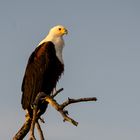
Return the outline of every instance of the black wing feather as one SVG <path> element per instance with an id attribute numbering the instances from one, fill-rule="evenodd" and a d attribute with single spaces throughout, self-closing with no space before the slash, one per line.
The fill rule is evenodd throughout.
<path id="1" fill-rule="evenodd" d="M 56 56 L 54 45 L 52 42 L 46 42 L 48 43 L 44 43 L 35 49 L 35 50 L 31 55 L 28 61 L 28 62 L 25 73 L 23 80 L 22 87 L 21 86 L 23 94 L 22 95 L 22 101 L 21 101 L 23 109 L 29 109 L 31 105 L 34 101 L 35 98 L 39 92 L 45 92 L 50 90 L 48 89 L 52 89 L 52 88 L 45 86 L 44 82 L 47 85 L 48 78 L 49 80 L 50 69 L 53 59 L 50 58 L 55 58 Z M 50 94 L 49 92 L 48 94 Z"/>

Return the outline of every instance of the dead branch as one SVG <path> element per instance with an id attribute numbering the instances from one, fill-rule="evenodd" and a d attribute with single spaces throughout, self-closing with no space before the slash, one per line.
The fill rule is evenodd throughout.
<path id="1" fill-rule="evenodd" d="M 85 102 L 89 101 L 87 102 L 92 101 L 97 101 L 97 98 L 95 97 L 91 97 L 87 98 L 83 98 L 75 99 L 68 98 L 68 100 L 64 102 L 60 105 L 62 109 L 63 108 L 64 108 L 69 105 L 74 103 Z"/>
<path id="2" fill-rule="evenodd" d="M 58 90 L 52 95 L 50 96 L 53 98 L 58 95 L 58 94 L 64 90 L 63 88 L 62 88 Z"/>
<path id="3" fill-rule="evenodd" d="M 31 120 L 28 116 L 28 118 L 26 118 L 26 120 L 24 124 L 23 125 L 16 134 L 13 138 L 13 140 L 21 140 L 26 136 L 30 129 L 31 124 Z"/>
<path id="4" fill-rule="evenodd" d="M 71 123 L 76 126 L 78 125 L 78 122 L 77 122 L 71 118 L 69 117 L 68 116 L 68 111 L 64 110 L 65 109 L 60 106 L 62 105 L 60 105 L 55 101 L 57 100 L 55 100 L 50 96 L 46 96 L 45 98 L 45 102 L 46 101 L 53 107 L 58 111 L 59 111 L 59 112 L 62 116 L 64 120 L 62 121 L 67 121 Z"/>
<path id="5" fill-rule="evenodd" d="M 38 128 L 38 130 L 40 137 L 41 140 L 45 140 L 44 139 L 43 133 L 41 133 L 42 131 L 38 121 L 38 117 L 41 117 L 39 116 L 38 115 L 38 107 L 39 101 L 42 101 L 40 100 L 46 96 L 47 95 L 43 92 L 39 92 L 36 98 L 35 99 L 34 103 L 33 104 L 33 116 L 30 129 L 30 134 L 29 139 L 32 140 L 36 140 L 34 134 L 35 124 L 37 124 Z"/>
<path id="6" fill-rule="evenodd" d="M 39 101 L 43 101 L 42 102 L 46 101 L 48 103 L 54 108 L 62 115 L 64 123 L 66 121 L 67 121 L 76 126 L 78 125 L 78 121 L 77 123 L 75 120 L 68 116 L 69 115 L 67 110 L 65 110 L 65 106 L 66 107 L 71 104 L 76 103 L 82 102 L 97 101 L 97 99 L 96 97 L 84 98 L 75 99 L 69 98 L 61 104 L 58 104 L 56 100 L 53 98 L 56 96 L 62 91 L 63 91 L 63 88 L 60 89 L 55 92 L 55 93 L 50 96 L 46 95 L 44 92 L 40 92 L 36 98 L 34 103 L 33 106 L 33 113 L 34 111 L 33 119 L 32 119 L 28 117 L 28 119 L 26 119 L 26 121 L 22 127 L 17 133 L 14 137 L 13 140 L 20 140 L 24 138 L 29 131 L 30 129 L 30 139 L 35 139 L 34 134 L 35 123 L 36 125 L 39 133 L 40 139 L 40 140 L 44 140 L 43 131 L 41 129 L 40 125 L 38 121 L 38 119 L 39 119 L 43 120 L 38 116 L 37 112 L 37 109 Z"/>
<path id="7" fill-rule="evenodd" d="M 64 122 L 67 121 L 71 123 L 76 126 L 78 125 L 78 121 L 77 123 L 75 120 L 68 116 L 68 111 L 63 109 L 65 108 L 65 107 L 71 104 L 76 103 L 82 102 L 93 101 L 97 101 L 96 97 L 84 98 L 77 99 L 73 99 L 67 98 L 69 99 L 61 104 L 61 105 L 56 102 L 58 101 L 54 100 L 51 96 L 46 96 L 45 98 L 45 102 L 46 101 L 59 112 L 62 116 L 64 120 L 63 119 Z"/>
<path id="8" fill-rule="evenodd" d="M 42 98 L 46 96 L 46 94 L 42 92 L 40 92 L 36 98 L 34 103 L 32 107 L 33 109 L 33 119 L 29 117 L 29 114 L 26 114 L 26 120 L 22 127 L 21 128 L 13 138 L 13 140 L 21 140 L 26 136 L 29 131 L 30 131 L 29 139 L 32 140 L 34 140 L 35 139 L 34 134 L 34 130 L 35 126 L 34 128 L 36 122 L 37 122 L 37 126 L 40 137 L 41 140 L 44 140 L 44 137 L 40 126 L 38 120 L 39 118 L 44 124 L 44 120 L 39 117 L 41 116 L 38 116 L 37 111 L 37 107 L 39 102 Z"/>
<path id="9" fill-rule="evenodd" d="M 40 140 L 45 140 L 43 133 L 43 132 L 40 125 L 38 121 L 36 122 L 36 126 L 38 130 L 40 138 Z"/>

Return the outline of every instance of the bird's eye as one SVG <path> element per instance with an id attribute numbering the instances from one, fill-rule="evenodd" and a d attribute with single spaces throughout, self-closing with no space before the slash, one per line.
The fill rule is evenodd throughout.
<path id="1" fill-rule="evenodd" d="M 61 28 L 59 28 L 59 31 L 61 31 Z"/>

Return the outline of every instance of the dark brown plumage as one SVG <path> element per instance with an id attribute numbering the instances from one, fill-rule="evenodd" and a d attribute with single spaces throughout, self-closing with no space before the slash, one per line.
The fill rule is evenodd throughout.
<path id="1" fill-rule="evenodd" d="M 57 82 L 59 79 L 64 70 L 64 66 L 60 61 L 56 55 L 56 51 L 54 45 L 51 41 L 47 41 L 49 42 L 46 42 L 37 47 L 33 53 L 31 55 L 28 61 L 28 62 L 23 80 L 22 87 L 22 101 L 21 101 L 23 109 L 27 109 L 30 115 L 32 114 L 32 111 L 31 106 L 33 103 L 35 99 L 35 98 L 39 92 L 44 92 L 48 95 L 50 95 L 53 90 L 56 86 Z M 41 114 L 45 112 L 47 105 L 46 103 L 41 103 L 39 107 L 42 113 Z"/>

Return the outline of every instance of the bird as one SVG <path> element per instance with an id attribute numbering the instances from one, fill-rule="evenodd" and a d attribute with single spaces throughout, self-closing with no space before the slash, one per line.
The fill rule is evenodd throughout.
<path id="1" fill-rule="evenodd" d="M 48 34 L 38 45 L 35 49 L 30 56 L 26 66 L 25 73 L 23 77 L 22 86 L 21 85 L 22 96 L 21 100 L 22 108 L 27 111 L 28 114 L 31 118 L 33 115 L 33 108 L 32 106 L 34 102 L 36 97 L 39 93 L 39 92 L 43 92 L 47 95 L 50 95 L 56 87 L 57 83 L 61 77 L 64 72 L 63 50 L 65 43 L 63 37 L 63 36 L 68 34 L 68 31 L 64 26 L 60 25 L 56 25 L 49 30 Z M 45 112 L 48 104 L 44 102 L 41 102 L 38 107 L 39 113 L 40 111 L 40 116 Z"/>

